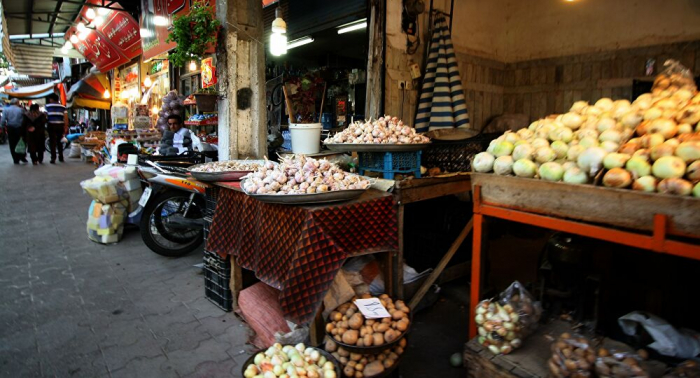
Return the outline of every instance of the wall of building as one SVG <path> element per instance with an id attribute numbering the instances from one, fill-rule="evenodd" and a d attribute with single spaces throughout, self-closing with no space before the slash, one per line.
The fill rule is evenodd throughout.
<path id="1" fill-rule="evenodd" d="M 565 110 L 577 99 L 592 101 L 604 96 L 616 98 L 630 98 L 632 78 L 643 77 L 646 59 L 656 59 L 657 70 L 669 56 L 678 59 L 699 74 L 697 52 L 700 39 L 700 3 L 693 0 L 618 0 L 613 2 L 602 0 L 543 0 L 521 1 L 511 0 L 465 1 L 455 0 L 452 36 L 473 129 L 479 129 L 493 117 L 502 113 L 525 113 L 533 119 Z M 412 62 L 422 63 L 427 34 L 427 12 L 418 20 L 421 45 L 416 54 L 406 55 L 406 35 L 401 32 L 401 1 L 387 1 L 387 37 L 385 95 L 385 112 L 399 116 L 412 125 L 418 90 L 399 90 L 398 81 L 410 80 L 408 64 Z M 450 12 L 450 0 L 434 0 L 434 9 Z"/>

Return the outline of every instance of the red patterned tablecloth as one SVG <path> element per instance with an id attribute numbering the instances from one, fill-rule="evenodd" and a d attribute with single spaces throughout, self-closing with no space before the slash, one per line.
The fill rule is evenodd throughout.
<path id="1" fill-rule="evenodd" d="M 206 247 L 210 251 L 223 255 L 232 254 L 241 267 L 254 271 L 258 279 L 280 290 L 280 303 L 286 318 L 298 324 L 307 324 L 312 320 L 333 280 L 346 258 L 361 253 L 395 250 L 399 247 L 396 211 L 391 194 L 370 190 L 357 200 L 339 203 L 309 206 L 289 206 L 263 203 L 246 195 L 238 190 L 219 188 L 216 208 Z"/>

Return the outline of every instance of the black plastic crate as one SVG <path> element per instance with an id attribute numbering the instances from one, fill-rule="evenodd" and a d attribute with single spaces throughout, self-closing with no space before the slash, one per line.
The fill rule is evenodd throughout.
<path id="1" fill-rule="evenodd" d="M 230 266 L 229 257 L 222 258 L 216 253 L 209 251 L 205 249 L 204 254 L 203 260 L 205 267 L 209 268 L 225 276 L 230 277 Z"/>
<path id="2" fill-rule="evenodd" d="M 233 299 L 231 290 L 229 285 L 230 281 L 230 275 L 223 275 L 205 265 L 204 267 L 205 287 L 205 297 L 224 311 L 232 311 L 232 303 Z"/>
<path id="3" fill-rule="evenodd" d="M 205 213 L 205 218 L 213 219 L 217 204 L 219 188 L 215 187 L 207 187 L 205 193 L 206 206 Z"/>
<path id="4" fill-rule="evenodd" d="M 423 152 L 421 163 L 424 167 L 429 168 L 437 167 L 446 172 L 471 172 L 471 160 L 478 153 L 486 150 L 491 140 L 497 138 L 500 134 L 481 134 L 465 140 L 453 141 L 440 141 L 434 140 Z"/>

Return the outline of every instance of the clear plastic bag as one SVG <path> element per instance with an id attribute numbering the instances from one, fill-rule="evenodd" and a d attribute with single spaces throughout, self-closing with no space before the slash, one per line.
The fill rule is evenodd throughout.
<path id="1" fill-rule="evenodd" d="M 507 354 L 521 346 L 524 338 L 535 330 L 539 321 L 542 311 L 541 306 L 519 282 L 516 281 L 500 294 L 498 300 L 484 300 L 477 304 L 475 321 L 478 328 L 478 342 L 489 349 L 493 354 Z"/>
<path id="2" fill-rule="evenodd" d="M 576 334 L 563 333 L 551 346 L 552 354 L 551 358 L 547 361 L 552 377 L 558 378 L 563 377 L 577 378 L 593 376 L 591 371 L 596 360 L 596 355 L 588 339 L 580 335 Z"/>
<path id="3" fill-rule="evenodd" d="M 91 179 L 82 181 L 80 184 L 84 191 L 90 195 L 94 199 L 103 203 L 111 203 L 120 201 L 122 199 L 118 194 L 116 185 L 118 181 L 112 177 L 98 176 Z"/>
<path id="4" fill-rule="evenodd" d="M 606 348 L 599 349 L 595 364 L 595 372 L 599 378 L 649 378 L 649 374 L 644 369 L 641 365 L 642 358 L 635 353 L 625 352 L 608 351 Z"/>
<path id="5" fill-rule="evenodd" d="M 697 90 L 692 72 L 675 60 L 669 59 L 664 64 L 664 70 L 656 77 L 652 87 L 652 95 L 667 97 L 674 93 L 680 89 L 685 89 L 694 92 Z"/>

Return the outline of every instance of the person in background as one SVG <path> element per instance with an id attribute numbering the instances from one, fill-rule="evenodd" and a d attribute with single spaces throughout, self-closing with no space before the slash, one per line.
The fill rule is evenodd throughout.
<path id="1" fill-rule="evenodd" d="M 45 114 L 39 110 L 39 104 L 31 104 L 28 114 L 25 114 L 26 120 L 26 139 L 28 148 L 33 165 L 43 164 L 45 129 L 47 118 Z"/>
<path id="2" fill-rule="evenodd" d="M 99 127 L 97 124 L 97 120 L 93 119 L 91 119 L 90 118 L 89 123 L 88 131 L 99 131 Z"/>
<path id="3" fill-rule="evenodd" d="M 27 163 L 26 154 L 16 154 L 15 149 L 19 141 L 24 138 L 25 129 L 24 124 L 25 120 L 24 115 L 25 111 L 19 106 L 19 101 L 16 97 L 10 101 L 10 105 L 4 109 L 0 122 L 0 126 L 5 128 L 8 135 L 10 149 L 14 164 L 18 164 L 21 162 L 19 161 Z"/>
<path id="4" fill-rule="evenodd" d="M 51 158 L 50 163 L 55 164 L 56 157 L 58 156 L 60 162 L 64 162 L 63 151 L 61 140 L 68 131 L 68 118 L 65 107 L 58 102 L 58 97 L 56 94 L 47 95 L 47 103 L 45 107 L 48 117 L 48 131 L 50 142 Z"/>
<path id="5" fill-rule="evenodd" d="M 190 131 L 186 128 L 183 128 L 183 121 L 181 116 L 172 114 L 167 119 L 169 129 L 164 131 L 159 150 L 159 154 L 167 156 L 172 156 L 192 151 L 192 139 Z"/>

